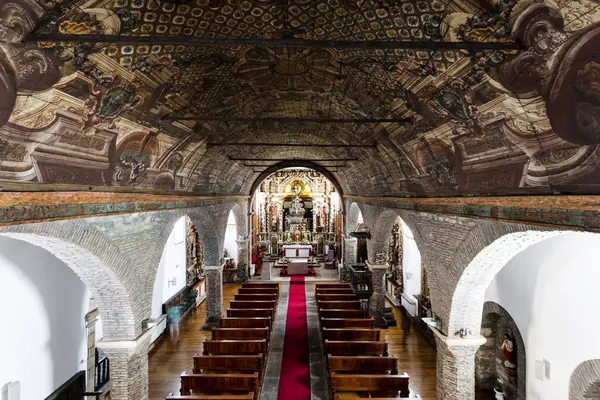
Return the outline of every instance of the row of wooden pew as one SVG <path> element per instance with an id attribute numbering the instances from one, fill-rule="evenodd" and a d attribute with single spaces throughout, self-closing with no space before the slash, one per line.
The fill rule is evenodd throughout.
<path id="1" fill-rule="evenodd" d="M 315 289 L 320 327 L 325 349 L 330 389 L 333 399 L 343 398 L 347 395 L 366 394 L 371 398 L 407 398 L 409 394 L 409 378 L 407 374 L 398 375 L 398 359 L 388 353 L 388 343 L 381 340 L 381 331 L 373 328 L 374 320 L 368 316 L 368 310 L 361 309 L 361 303 L 347 283 L 332 283 L 316 284 Z"/>
<path id="2" fill-rule="evenodd" d="M 220 319 L 218 327 L 212 329 L 210 339 L 203 342 L 202 352 L 193 355 L 193 372 L 189 373 L 184 371 L 181 375 L 181 384 L 180 395 L 169 394 L 166 400 L 206 400 L 210 399 L 229 400 L 255 400 L 259 398 L 269 345 L 279 297 L 279 283 L 247 282 L 238 290 L 226 311 L 226 317 Z"/>

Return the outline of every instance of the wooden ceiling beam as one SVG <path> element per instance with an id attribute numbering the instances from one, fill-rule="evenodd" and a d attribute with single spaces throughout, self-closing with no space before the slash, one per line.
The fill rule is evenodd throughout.
<path id="1" fill-rule="evenodd" d="M 179 121 L 183 120 L 194 121 L 210 121 L 233 122 L 269 122 L 290 123 L 305 122 L 312 123 L 335 124 L 359 124 L 382 123 L 413 123 L 413 118 L 323 118 L 301 117 L 247 117 L 225 116 L 182 116 L 172 115 L 162 117 L 162 120 Z"/>
<path id="2" fill-rule="evenodd" d="M 312 48 L 359 49 L 395 49 L 418 50 L 470 50 L 474 51 L 497 50 L 525 50 L 526 46 L 522 43 L 516 42 L 457 42 L 435 41 L 410 41 L 368 40 L 363 41 L 351 40 L 326 40 L 306 39 L 291 37 L 283 37 L 271 39 L 251 38 L 203 38 L 194 36 L 172 35 L 152 35 L 148 36 L 128 35 L 62 34 L 58 33 L 46 34 L 40 34 L 32 33 L 23 41 L 28 42 L 51 42 L 99 43 L 116 44 L 180 45 L 206 47 L 221 46 L 261 47 Z"/>
<path id="3" fill-rule="evenodd" d="M 205 145 L 209 148 L 212 147 L 241 146 L 264 147 L 298 147 L 321 148 L 376 148 L 377 144 L 376 143 L 368 144 L 320 144 L 298 143 L 284 143 L 262 142 L 252 142 L 248 143 L 240 142 L 209 142 Z"/>

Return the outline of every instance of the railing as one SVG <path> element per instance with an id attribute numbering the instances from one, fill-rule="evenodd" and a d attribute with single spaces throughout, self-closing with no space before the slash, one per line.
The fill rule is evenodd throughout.
<path id="1" fill-rule="evenodd" d="M 369 299 L 373 292 L 372 277 L 372 273 L 365 264 L 354 264 L 352 265 L 348 265 L 349 277 L 351 286 L 355 294 L 361 299 Z"/>
<path id="2" fill-rule="evenodd" d="M 104 357 L 96 363 L 95 368 L 95 390 L 98 391 L 109 381 L 110 377 L 110 363 L 108 357 Z"/>
<path id="3" fill-rule="evenodd" d="M 258 232 L 258 238 L 259 242 L 270 242 L 272 236 L 276 236 L 279 243 L 284 243 L 291 242 L 293 232 Z M 319 237 L 323 235 L 324 243 L 329 243 L 336 242 L 337 238 L 337 232 L 305 232 L 308 236 L 308 241 L 312 243 L 316 243 Z M 305 235 L 304 231 L 302 234 Z"/>

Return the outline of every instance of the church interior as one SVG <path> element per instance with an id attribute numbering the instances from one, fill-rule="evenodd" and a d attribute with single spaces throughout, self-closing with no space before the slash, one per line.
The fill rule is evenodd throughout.
<path id="1" fill-rule="evenodd" d="M 335 400 L 347 398 L 465 400 L 600 400 L 600 294 L 596 291 L 600 276 L 595 250 L 600 246 L 600 105 L 600 0 L 0 0 L 0 305 L 4 314 L 0 338 L 1 400 Z"/>

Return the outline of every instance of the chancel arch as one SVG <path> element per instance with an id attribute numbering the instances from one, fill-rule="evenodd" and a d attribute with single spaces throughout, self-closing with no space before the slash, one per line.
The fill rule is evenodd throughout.
<path id="1" fill-rule="evenodd" d="M 264 252 L 282 255 L 284 246 L 293 245 L 310 246 L 316 255 L 323 256 L 331 249 L 337 254 L 341 244 L 342 224 L 342 204 L 337 185 L 319 171 L 304 167 L 292 167 L 279 170 L 269 175 L 257 185 L 252 200 L 254 220 L 252 222 L 252 248 Z"/>

